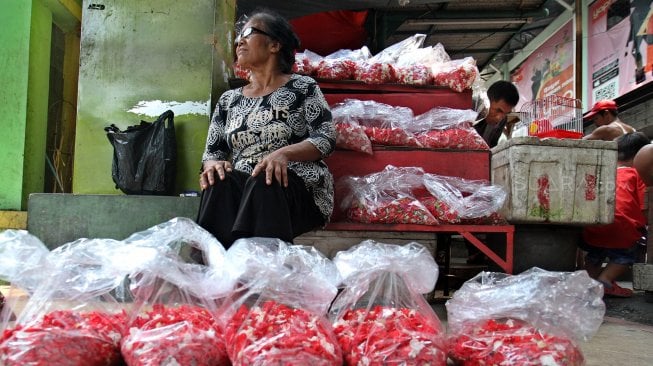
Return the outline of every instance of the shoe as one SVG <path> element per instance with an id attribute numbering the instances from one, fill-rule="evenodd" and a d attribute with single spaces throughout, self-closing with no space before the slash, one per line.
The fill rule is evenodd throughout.
<path id="1" fill-rule="evenodd" d="M 620 287 L 615 281 L 613 281 L 609 286 L 602 282 L 604 286 L 604 296 L 613 297 L 625 298 L 629 298 L 633 296 L 633 291 L 629 289 Z"/>

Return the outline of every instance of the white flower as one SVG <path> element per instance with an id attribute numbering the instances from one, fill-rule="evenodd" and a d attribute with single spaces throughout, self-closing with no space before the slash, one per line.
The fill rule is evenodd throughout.
<path id="1" fill-rule="evenodd" d="M 410 348 L 409 357 L 414 358 L 418 356 L 421 351 L 425 346 L 422 342 L 418 340 L 413 338 L 410 342 Z"/>
<path id="2" fill-rule="evenodd" d="M 539 358 L 539 360 L 541 365 L 544 366 L 560 366 L 560 364 L 556 362 L 553 356 L 551 355 L 544 355 Z"/>

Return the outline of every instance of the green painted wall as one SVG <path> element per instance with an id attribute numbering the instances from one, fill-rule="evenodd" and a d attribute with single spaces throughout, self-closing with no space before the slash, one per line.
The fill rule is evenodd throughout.
<path id="1" fill-rule="evenodd" d="M 26 125 L 29 57 L 30 21 L 32 6 L 31 1 L 19 0 L 3 0 L 0 21 L 3 30 L 0 34 L 0 79 L 3 85 L 0 89 L 0 125 L 3 131 L 0 135 L 0 196 L 0 210 L 21 210 L 21 203 L 23 179 L 24 146 L 26 131 Z"/>
<path id="2" fill-rule="evenodd" d="M 136 124 L 141 120 L 153 121 L 158 114 L 173 106 L 178 147 L 177 191 L 198 190 L 197 176 L 205 141 L 210 113 L 209 106 L 212 94 L 222 92 L 226 83 L 225 76 L 220 83 L 212 78 L 215 63 L 227 65 L 222 52 L 213 51 L 225 48 L 223 44 L 230 34 L 213 31 L 222 28 L 220 18 L 225 17 L 233 19 L 234 10 L 233 1 L 215 0 L 195 0 L 190 2 L 173 0 L 116 0 L 104 3 L 106 9 L 89 9 L 89 1 L 84 0 L 83 4 L 78 107 L 73 183 L 73 193 L 118 193 L 111 178 L 112 149 L 103 128 L 113 123 L 122 128 Z"/>
<path id="3" fill-rule="evenodd" d="M 0 34 L 0 79 L 2 83 L 0 90 L 0 125 L 3 129 L 0 138 L 0 210 L 16 211 L 26 209 L 29 194 L 43 191 L 48 110 L 51 36 L 53 22 L 74 32 L 76 19 L 59 0 L 3 0 L 0 21 L 3 30 Z M 71 7 L 82 0 L 67 0 L 66 4 Z"/>
<path id="4" fill-rule="evenodd" d="M 21 207 L 26 207 L 28 194 L 35 192 L 43 192 L 44 186 L 45 157 L 47 133 L 50 59 L 52 24 L 52 14 L 49 9 L 45 7 L 41 1 L 34 0 L 33 3 L 31 23 L 30 50 L 28 78 L 27 110 L 25 144 L 23 191 Z"/>

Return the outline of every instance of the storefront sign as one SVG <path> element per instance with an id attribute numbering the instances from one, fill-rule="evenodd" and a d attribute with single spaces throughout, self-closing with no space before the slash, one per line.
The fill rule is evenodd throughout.
<path id="1" fill-rule="evenodd" d="M 570 98 L 575 98 L 574 70 L 575 66 L 573 28 L 573 22 L 569 21 L 564 25 L 536 50 L 512 73 L 511 78 L 519 90 L 520 96 L 520 101 L 515 110 L 519 111 L 522 104 L 537 99 L 541 99 L 548 96 L 555 95 Z"/>
<path id="2" fill-rule="evenodd" d="M 653 15 L 652 2 L 648 0 L 596 0 L 589 6 L 588 19 L 588 84 L 588 101 L 584 105 L 586 110 L 597 101 L 603 99 L 613 99 L 640 87 L 653 79 Z"/>

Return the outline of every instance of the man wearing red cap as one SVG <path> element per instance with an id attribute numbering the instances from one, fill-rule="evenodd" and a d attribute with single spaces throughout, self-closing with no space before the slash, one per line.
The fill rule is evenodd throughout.
<path id="1" fill-rule="evenodd" d="M 593 140 L 600 140 L 611 141 L 627 133 L 635 132 L 635 129 L 618 118 L 617 105 L 615 101 L 611 100 L 599 100 L 583 118 L 584 121 L 591 121 L 596 127 L 590 134 L 583 137 L 584 139 Z"/>

